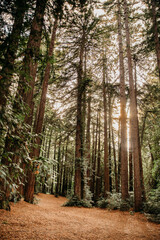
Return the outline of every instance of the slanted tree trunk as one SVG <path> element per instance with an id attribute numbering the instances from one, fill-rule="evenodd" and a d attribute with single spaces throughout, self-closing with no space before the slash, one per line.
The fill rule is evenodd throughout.
<path id="1" fill-rule="evenodd" d="M 118 0 L 118 30 L 119 50 L 119 56 L 120 76 L 120 111 L 121 131 L 121 147 L 120 151 L 121 157 L 121 185 L 122 199 L 125 200 L 128 198 L 128 161 L 127 142 L 127 124 L 126 105 L 125 85 L 124 60 L 123 53 L 122 29 L 121 18 L 121 14 L 120 1 Z"/>
<path id="2" fill-rule="evenodd" d="M 50 58 L 52 57 L 53 53 L 54 46 L 56 34 L 56 32 L 58 24 L 58 20 L 56 17 L 52 32 L 52 35 L 50 44 L 48 53 L 48 57 L 47 66 L 46 64 L 44 79 L 43 83 L 42 88 L 41 98 L 39 106 L 39 110 L 37 119 L 37 123 L 35 127 L 34 132 L 34 133 L 39 135 L 36 137 L 36 141 L 37 147 L 32 150 L 31 154 L 32 158 L 38 158 L 40 153 L 40 149 L 41 143 L 42 142 L 41 138 L 39 134 L 41 134 L 42 130 L 43 123 L 45 110 L 46 98 L 47 91 L 48 87 L 48 82 L 50 75 L 50 71 L 51 67 Z M 30 180 L 28 178 L 28 185 Z"/>
<path id="3" fill-rule="evenodd" d="M 31 29 L 31 31 L 27 47 L 26 54 L 24 60 L 24 71 L 25 75 L 23 76 L 22 74 L 20 81 L 25 81 L 29 76 L 29 81 L 28 86 L 29 84 L 30 90 L 29 88 L 26 94 L 25 92 L 25 88 L 24 86 L 19 90 L 23 92 L 23 99 L 29 109 L 28 112 L 25 117 L 25 123 L 31 126 L 32 125 L 33 113 L 34 104 L 33 99 L 35 80 L 37 68 L 37 61 L 39 56 L 39 52 L 41 41 L 42 30 L 44 14 L 45 9 L 47 1 L 48 0 L 37 0 L 36 5 L 36 10 Z M 27 182 L 25 186 L 25 195 L 24 199 L 28 202 L 33 203 L 33 199 L 35 180 L 35 175 L 34 171 L 31 166 L 30 167 L 27 173 Z"/>
<path id="4" fill-rule="evenodd" d="M 48 52 L 48 59 L 45 70 L 44 78 L 43 82 L 42 89 L 41 97 L 39 105 L 39 110 L 37 119 L 37 123 L 35 127 L 34 132 L 35 134 L 39 134 L 42 132 L 42 128 L 44 119 L 45 108 L 46 100 L 47 91 L 48 87 L 48 83 L 50 75 L 51 63 L 50 61 L 53 54 L 53 51 L 55 42 L 56 32 L 58 24 L 58 20 L 56 19 L 55 18 L 55 22 L 53 27 L 51 40 Z M 32 156 L 35 157 L 39 157 L 40 151 L 41 142 L 41 138 L 39 135 L 36 139 L 36 143 L 38 146 L 38 147 L 33 149 Z"/>
<path id="5" fill-rule="evenodd" d="M 132 60 L 130 44 L 130 34 L 129 29 L 128 14 L 128 10 L 127 1 L 123 0 L 124 11 L 125 17 L 125 28 L 126 34 L 127 52 L 128 64 L 129 76 L 130 96 L 130 119 L 131 127 L 132 147 L 133 154 L 134 170 L 134 189 L 135 211 L 140 211 L 142 207 L 142 193 L 141 182 L 140 163 L 140 154 L 139 143 L 139 139 L 138 132 L 139 134 L 138 127 L 138 117 L 137 112 L 136 97 L 134 84 L 133 75 L 133 71 Z"/>

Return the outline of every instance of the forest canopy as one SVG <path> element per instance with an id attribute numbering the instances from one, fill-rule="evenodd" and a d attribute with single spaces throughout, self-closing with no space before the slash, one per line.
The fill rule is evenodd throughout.
<path id="1" fill-rule="evenodd" d="M 38 0 L 34 1 L 22 0 L 1 0 L 0 7 L 1 33 L 0 38 L 0 208 L 10 210 L 10 201 L 17 201 L 22 198 L 29 203 L 35 203 L 35 193 L 41 192 L 53 194 L 58 197 L 59 195 L 68 196 L 69 200 L 66 205 L 92 207 L 92 206 L 107 207 L 114 209 L 127 210 L 133 207 L 135 211 L 145 211 L 154 216 L 155 221 L 160 221 L 158 214 L 160 213 L 160 5 L 158 0 L 110 0 L 106 1 L 88 0 Z"/>

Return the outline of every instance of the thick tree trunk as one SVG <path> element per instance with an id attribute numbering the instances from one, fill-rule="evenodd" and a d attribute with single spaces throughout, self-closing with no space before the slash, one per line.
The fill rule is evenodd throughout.
<path id="1" fill-rule="evenodd" d="M 29 108 L 30 110 L 28 114 L 26 114 L 24 122 L 30 125 L 31 127 L 32 121 L 33 103 L 33 99 L 31 99 L 31 95 L 33 96 L 33 94 L 28 91 L 29 92 L 25 93 L 26 89 L 24 85 L 27 84 L 32 88 L 31 92 L 33 92 L 34 85 L 36 72 L 38 55 L 41 41 L 42 28 L 44 12 L 45 7 L 47 0 L 42 0 L 44 1 L 37 0 L 36 8 L 34 17 L 31 28 L 31 32 L 29 38 L 26 53 L 24 60 L 24 71 L 23 76 L 21 75 L 19 83 L 18 92 L 16 96 L 16 100 L 18 100 L 20 96 L 21 97 L 23 98 L 24 102 Z M 18 112 L 19 110 L 19 106 L 17 106 L 17 101 L 15 101 L 13 108 L 13 112 Z M 29 169 L 28 174 L 29 174 L 28 179 L 31 179 L 31 182 L 34 181 L 35 175 L 31 176 L 30 171 Z M 30 187 L 33 185 L 32 183 L 28 185 L 28 193 L 27 200 L 29 195 L 30 196 L 31 191 Z M 16 153 L 17 149 L 17 145 L 14 145 L 15 149 L 12 151 Z M 9 141 L 8 145 L 13 147 L 13 143 Z M 33 202 L 33 198 L 32 200 L 29 200 L 29 202 Z M 28 82 L 28 76 L 30 80 L 29 83 Z M 13 163 L 14 161 L 14 157 L 12 159 Z M 15 133 L 14 131 L 13 136 Z M 19 135 L 19 133 L 16 134 Z"/>
<path id="2" fill-rule="evenodd" d="M 143 201 L 146 201 L 146 196 L 144 184 L 143 171 L 142 161 L 141 148 L 140 136 L 139 131 L 139 127 L 138 130 L 138 144 L 139 148 L 140 164 L 140 168 L 141 184 L 143 199 Z M 135 91 L 136 103 L 136 107 L 137 105 L 137 73 L 136 62 L 136 58 L 134 62 L 135 72 Z M 138 121 L 138 118 L 137 119 Z"/>
<path id="3" fill-rule="evenodd" d="M 27 77 L 29 77 L 29 81 L 28 86 L 29 84 L 30 90 L 29 88 L 26 94 L 25 92 L 25 88 L 23 85 L 21 90 L 23 93 L 23 98 L 24 102 L 28 105 L 29 111 L 27 115 L 26 113 L 25 119 L 25 123 L 30 125 L 31 126 L 32 125 L 33 113 L 34 104 L 33 99 L 35 80 L 37 68 L 37 63 L 39 55 L 39 51 L 41 42 L 42 29 L 43 23 L 44 13 L 47 1 L 48 0 L 37 0 L 36 5 L 36 10 L 31 29 L 31 31 L 27 47 L 26 55 L 24 61 L 24 71 L 25 75 L 20 77 L 22 82 L 22 80 L 26 81 Z M 25 188 L 25 201 L 33 203 L 34 186 L 35 182 L 35 175 L 31 168 L 27 174 L 27 182 Z"/>
<path id="4" fill-rule="evenodd" d="M 121 185 L 122 199 L 124 200 L 128 198 L 128 162 L 127 143 L 127 123 L 126 108 L 126 104 L 125 85 L 125 78 L 124 65 L 123 48 L 122 33 L 121 14 L 120 1 L 118 0 L 118 30 L 119 50 L 119 55 L 120 75 L 120 111 L 121 131 L 121 153 L 120 151 L 121 157 Z"/>
<path id="5" fill-rule="evenodd" d="M 37 67 L 38 60 L 41 41 L 42 30 L 43 24 L 44 13 L 47 1 L 48 0 L 37 0 L 36 5 L 35 15 L 33 21 L 29 38 L 27 46 L 26 54 L 24 59 L 24 63 L 23 74 L 20 78 L 20 81 L 22 85 L 22 89 L 20 89 L 20 93 L 22 93 L 24 102 L 28 107 L 28 114 L 26 114 L 25 119 L 25 123 L 29 124 L 30 126 L 32 123 L 33 115 L 33 111 L 34 105 L 33 98 L 35 82 Z M 23 81 L 25 84 L 28 83 L 28 88 L 26 93 L 26 88 L 23 84 Z"/>
<path id="6" fill-rule="evenodd" d="M 131 57 L 130 39 L 129 27 L 128 18 L 128 8 L 126 0 L 123 1 L 124 5 L 125 23 L 126 38 L 127 46 L 127 54 L 128 62 L 129 76 L 130 96 L 130 119 L 131 127 L 132 147 L 133 154 L 134 168 L 134 191 L 135 207 L 134 205 L 135 211 L 140 211 L 142 207 L 142 194 L 141 181 L 140 162 L 140 151 L 139 147 L 138 124 L 137 107 L 136 102 L 136 96 L 133 77 L 132 56 Z"/>
<path id="7" fill-rule="evenodd" d="M 53 27 L 51 40 L 48 53 L 48 60 L 46 65 L 44 78 L 43 82 L 42 89 L 41 97 L 39 105 L 39 110 L 37 119 L 37 123 L 35 127 L 34 132 L 36 134 L 41 134 L 42 130 L 43 123 L 44 119 L 45 108 L 46 100 L 47 91 L 48 87 L 48 83 L 50 75 L 51 64 L 50 59 L 52 57 L 53 53 L 54 46 L 55 42 L 56 32 L 58 24 L 58 20 L 56 19 L 55 18 L 55 22 Z M 32 153 L 33 157 L 39 157 L 40 151 L 41 142 L 41 138 L 39 135 L 36 139 L 36 144 L 39 146 L 36 148 L 34 148 Z"/>

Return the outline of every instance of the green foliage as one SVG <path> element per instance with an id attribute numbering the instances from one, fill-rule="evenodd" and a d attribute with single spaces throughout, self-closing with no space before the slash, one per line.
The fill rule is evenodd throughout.
<path id="1" fill-rule="evenodd" d="M 154 190 L 153 190 L 149 193 L 147 201 L 144 205 L 144 211 L 146 216 L 148 220 L 153 222 L 160 223 L 160 186 L 158 189 Z"/>
<path id="2" fill-rule="evenodd" d="M 106 208 L 110 210 L 116 210 L 118 209 L 122 211 L 128 211 L 133 205 L 132 193 L 131 196 L 131 197 L 125 201 L 121 199 L 121 193 L 108 193 L 108 198 L 106 199 L 103 198 L 101 199 L 97 202 L 97 206 L 100 208 Z"/>
<path id="3" fill-rule="evenodd" d="M 108 193 L 108 198 L 106 199 L 103 198 L 97 202 L 97 206 L 101 208 L 107 208 L 111 210 L 115 210 L 120 208 L 121 202 L 121 194 L 119 193 L 112 193 L 114 194 Z"/>
<path id="4" fill-rule="evenodd" d="M 10 211 L 10 207 L 9 202 L 8 200 L 2 200 L 4 201 L 0 201 L 0 209 L 4 209 L 8 211 Z"/>
<path id="5" fill-rule="evenodd" d="M 92 206 L 92 204 L 90 203 L 91 202 L 85 199 L 81 200 L 76 196 L 73 196 L 71 197 L 70 198 L 63 206 L 72 207 L 76 206 L 74 207 L 80 207 L 91 208 Z"/>

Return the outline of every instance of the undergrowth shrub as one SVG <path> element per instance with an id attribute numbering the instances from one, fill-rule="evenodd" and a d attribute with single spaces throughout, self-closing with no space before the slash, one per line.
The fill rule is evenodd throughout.
<path id="1" fill-rule="evenodd" d="M 67 202 L 63 204 L 63 206 L 68 207 L 74 206 L 78 207 L 82 207 L 91 208 L 92 206 L 92 205 L 91 201 L 86 200 L 84 199 L 85 200 L 80 200 L 77 196 L 73 196 L 69 198 Z"/>
<path id="2" fill-rule="evenodd" d="M 106 208 L 110 210 L 116 210 L 118 209 L 122 211 L 126 211 L 130 209 L 132 207 L 133 203 L 133 202 L 132 198 L 127 199 L 127 201 L 122 200 L 121 197 L 121 193 L 108 193 L 108 198 L 106 199 L 103 198 L 98 201 L 97 202 L 97 206 L 100 208 Z"/>
<path id="3" fill-rule="evenodd" d="M 111 210 L 115 210 L 120 208 L 121 200 L 121 195 L 120 193 L 116 193 L 110 194 L 112 193 L 107 193 L 108 197 L 107 199 L 101 198 L 103 199 L 101 199 L 97 202 L 97 206 L 101 208 L 107 208 Z"/>
<path id="4" fill-rule="evenodd" d="M 160 186 L 159 188 L 151 191 L 148 196 L 147 201 L 144 205 L 144 211 L 146 216 L 148 220 L 153 222 L 160 223 Z"/>

